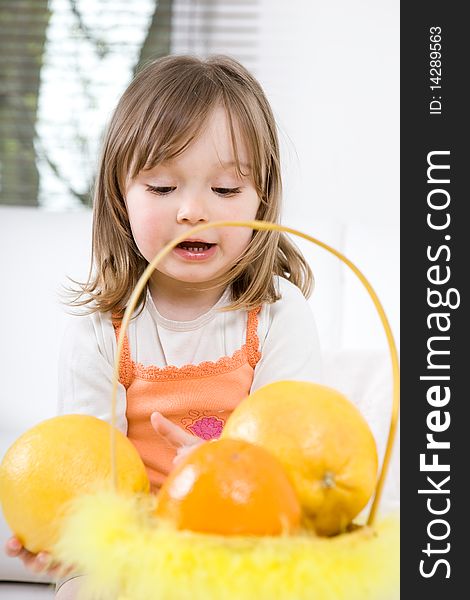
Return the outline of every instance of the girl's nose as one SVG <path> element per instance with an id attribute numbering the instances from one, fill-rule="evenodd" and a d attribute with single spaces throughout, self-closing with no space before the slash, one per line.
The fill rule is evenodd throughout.
<path id="1" fill-rule="evenodd" d="M 195 224 L 208 221 L 208 217 L 206 205 L 203 199 L 192 198 L 188 198 L 181 202 L 177 212 L 177 223 L 186 223 Z"/>

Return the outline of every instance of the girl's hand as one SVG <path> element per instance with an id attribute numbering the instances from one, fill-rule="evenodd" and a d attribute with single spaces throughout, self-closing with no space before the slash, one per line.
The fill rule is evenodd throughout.
<path id="1" fill-rule="evenodd" d="M 40 552 L 36 554 L 30 552 L 24 548 L 19 540 L 15 537 L 11 537 L 5 544 L 5 552 L 10 557 L 17 557 L 22 561 L 26 568 L 34 573 L 42 573 L 46 574 L 53 579 L 57 579 L 65 576 L 72 572 L 72 568 L 65 568 L 61 565 L 53 561 L 51 555 L 46 552 Z"/>
<path id="2" fill-rule="evenodd" d="M 176 455 L 173 461 L 175 464 L 185 456 L 186 456 L 199 445 L 205 441 L 200 438 L 188 433 L 158 412 L 154 412 L 151 416 L 151 423 L 154 430 L 168 441 L 176 450 Z"/>

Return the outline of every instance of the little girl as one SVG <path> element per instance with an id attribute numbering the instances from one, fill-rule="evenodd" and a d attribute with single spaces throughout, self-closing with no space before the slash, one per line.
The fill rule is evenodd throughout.
<path id="1" fill-rule="evenodd" d="M 151 63 L 139 73 L 122 96 L 108 127 L 95 189 L 93 235 L 93 270 L 73 304 L 86 307 L 88 315 L 75 317 L 64 337 L 59 373 L 60 412 L 85 413 L 110 421 L 113 364 L 122 313 L 139 276 L 158 251 L 175 237 L 190 231 L 195 225 L 222 220 L 265 220 L 277 223 L 280 217 L 281 182 L 278 139 L 271 109 L 259 83 L 236 61 L 222 55 L 203 60 L 188 56 L 170 56 Z M 137 447 L 147 469 L 153 490 L 158 490 L 171 468 L 176 456 L 200 441 L 218 437 L 229 414 L 246 395 L 264 385 L 280 379 L 315 380 L 319 377 L 319 352 L 315 323 L 306 299 L 312 284 L 311 271 L 299 252 L 284 234 L 231 227 L 206 230 L 195 238 L 191 234 L 156 267 L 128 329 L 121 362 L 116 423 Z M 11 540 L 9 554 L 19 555 L 35 568 L 44 556 L 32 557 Z M 63 585 L 56 596 L 73 597 L 74 579 Z"/>

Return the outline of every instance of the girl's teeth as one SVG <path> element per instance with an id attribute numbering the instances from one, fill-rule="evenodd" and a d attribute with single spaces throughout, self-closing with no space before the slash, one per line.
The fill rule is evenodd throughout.
<path id="1" fill-rule="evenodd" d="M 212 245 L 213 244 L 209 244 L 194 246 L 190 246 L 184 243 L 180 243 L 179 247 L 188 252 L 193 253 L 199 253 L 204 252 L 210 249 Z"/>

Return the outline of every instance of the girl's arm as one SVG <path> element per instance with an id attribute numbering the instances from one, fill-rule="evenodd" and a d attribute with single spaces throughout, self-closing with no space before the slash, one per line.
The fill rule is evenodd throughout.
<path id="1" fill-rule="evenodd" d="M 113 377 L 113 364 L 115 345 L 114 331 L 109 315 L 96 314 L 90 315 L 73 317 L 65 331 L 62 342 L 59 360 L 58 387 L 58 414 L 75 413 L 92 415 L 109 422 L 111 421 L 111 397 Z M 127 433 L 126 406 L 126 390 L 120 383 L 118 389 L 116 419 L 116 425 L 123 433 Z"/>

